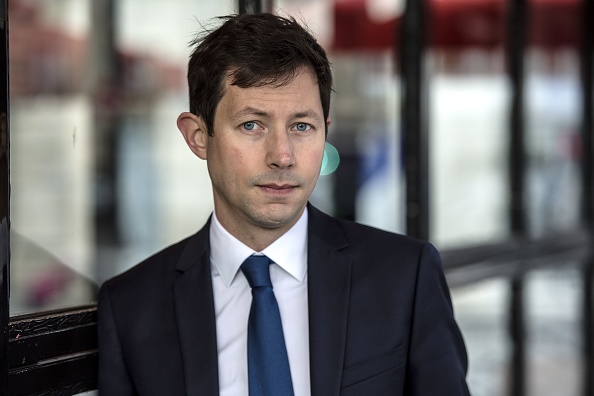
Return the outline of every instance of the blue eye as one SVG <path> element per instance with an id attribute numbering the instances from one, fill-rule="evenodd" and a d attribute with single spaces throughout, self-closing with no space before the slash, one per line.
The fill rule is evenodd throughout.
<path id="1" fill-rule="evenodd" d="M 254 122 L 247 122 L 242 125 L 244 129 L 249 130 L 254 130 L 256 127 L 256 123 Z"/>
<path id="2" fill-rule="evenodd" d="M 302 132 L 307 131 L 311 128 L 310 125 L 309 125 L 305 123 L 298 123 L 295 125 L 295 129 Z"/>

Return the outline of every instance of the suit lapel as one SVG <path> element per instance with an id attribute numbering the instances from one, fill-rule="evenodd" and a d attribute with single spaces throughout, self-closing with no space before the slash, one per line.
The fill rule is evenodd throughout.
<path id="1" fill-rule="evenodd" d="M 308 209 L 309 213 L 308 252 L 308 282 L 310 357 L 310 368 L 312 396 L 330 396 L 339 395 L 344 362 L 351 270 L 351 263 L 349 258 L 338 251 L 347 246 L 346 239 L 334 220 L 318 211 L 310 205 Z"/>
<path id="2" fill-rule="evenodd" d="M 209 233 L 210 221 L 203 229 L 190 240 L 179 259 L 176 269 L 180 274 L 174 285 L 174 295 L 175 311 L 181 348 L 186 389 L 187 395 L 218 395 L 218 367 L 215 318 L 210 267 L 209 246 Z"/>

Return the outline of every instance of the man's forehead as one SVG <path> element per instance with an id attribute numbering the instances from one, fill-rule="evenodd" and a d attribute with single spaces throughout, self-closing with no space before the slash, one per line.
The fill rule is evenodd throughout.
<path id="1" fill-rule="evenodd" d="M 261 87 L 281 87 L 290 84 L 299 76 L 303 74 L 306 74 L 310 76 L 315 84 L 317 84 L 317 77 L 312 67 L 303 65 L 292 71 L 282 74 L 257 75 L 251 71 L 249 71 L 239 68 L 233 68 L 227 72 L 224 81 L 224 87 L 232 86 L 236 86 L 240 88 Z"/>
<path id="2" fill-rule="evenodd" d="M 273 114 L 277 115 L 288 111 L 293 118 L 308 118 L 322 121 L 324 117 L 321 100 L 316 80 L 308 73 L 299 72 L 284 84 L 274 83 L 266 83 L 243 88 L 232 83 L 232 76 L 228 76 L 220 105 L 226 109 L 231 117 L 238 119 L 244 117 L 257 115 L 270 118 Z"/>

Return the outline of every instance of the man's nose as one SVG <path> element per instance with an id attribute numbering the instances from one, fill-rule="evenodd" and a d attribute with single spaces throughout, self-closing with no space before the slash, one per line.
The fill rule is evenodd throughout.
<path id="1" fill-rule="evenodd" d="M 291 138 L 290 132 L 282 128 L 279 127 L 270 132 L 267 138 L 267 160 L 268 166 L 276 168 L 286 168 L 294 165 L 295 161 L 293 142 Z"/>

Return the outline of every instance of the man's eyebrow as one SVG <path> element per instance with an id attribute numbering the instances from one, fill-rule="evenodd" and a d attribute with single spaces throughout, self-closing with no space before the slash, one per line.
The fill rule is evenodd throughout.
<path id="1" fill-rule="evenodd" d="M 313 118 L 313 119 L 321 121 L 322 117 L 319 113 L 313 110 L 309 109 L 306 109 L 308 110 L 298 112 L 293 115 L 294 118 Z"/>
<path id="2" fill-rule="evenodd" d="M 261 109 L 256 108 L 248 106 L 240 110 L 234 114 L 234 118 L 240 118 L 250 116 L 269 117 L 273 117 L 270 113 Z M 321 120 L 322 116 L 317 112 L 311 109 L 307 109 L 302 111 L 299 111 L 293 114 L 291 118 L 296 119 L 310 118 L 317 120 Z"/>
<path id="3" fill-rule="evenodd" d="M 247 106 L 235 113 L 234 116 L 236 118 L 240 118 L 246 116 L 257 115 L 255 116 L 269 117 L 270 115 L 269 113 L 260 109 L 248 106 Z"/>

